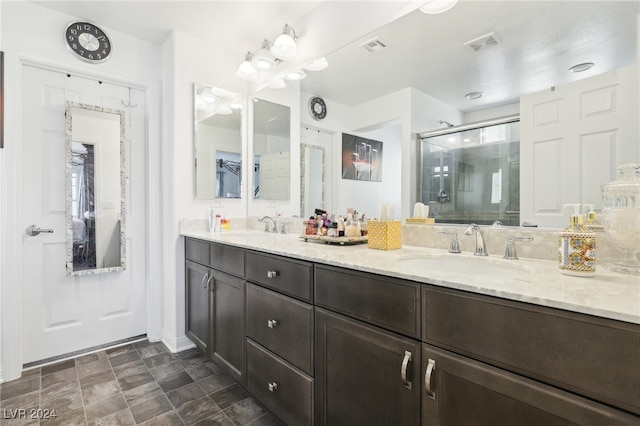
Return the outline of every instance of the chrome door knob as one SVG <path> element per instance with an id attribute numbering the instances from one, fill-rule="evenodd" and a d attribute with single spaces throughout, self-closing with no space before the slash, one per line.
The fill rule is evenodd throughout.
<path id="1" fill-rule="evenodd" d="M 55 231 L 52 229 L 41 229 L 39 226 L 35 225 L 31 225 L 27 227 L 25 233 L 29 236 L 36 236 L 40 234 L 41 233 L 52 233 Z"/>

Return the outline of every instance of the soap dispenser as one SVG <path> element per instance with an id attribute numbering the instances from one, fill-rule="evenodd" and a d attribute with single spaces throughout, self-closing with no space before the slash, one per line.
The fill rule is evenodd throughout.
<path id="1" fill-rule="evenodd" d="M 574 213 L 570 218 L 569 226 L 564 230 L 559 233 L 559 264 L 560 272 L 567 275 L 583 277 L 591 277 L 595 275 L 596 265 L 596 240 L 595 233 L 585 228 L 584 223 L 584 219 L 580 212 L 581 204 L 564 204 L 565 208 L 570 207 L 574 207 Z"/>
<path id="2" fill-rule="evenodd" d="M 585 208 L 587 208 L 590 210 L 586 213 L 586 217 L 585 221 L 584 226 L 588 231 L 595 232 L 604 232 L 604 226 L 598 219 L 597 213 L 594 210 L 594 204 L 584 204 Z"/>

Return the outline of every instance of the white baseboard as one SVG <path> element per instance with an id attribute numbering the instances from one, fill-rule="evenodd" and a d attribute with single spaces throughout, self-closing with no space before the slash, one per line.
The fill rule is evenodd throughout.
<path id="1" fill-rule="evenodd" d="M 196 347 L 196 345 L 189 339 L 185 335 L 178 338 L 172 336 L 168 336 L 166 332 L 163 334 L 162 341 L 173 354 L 179 352 Z"/>

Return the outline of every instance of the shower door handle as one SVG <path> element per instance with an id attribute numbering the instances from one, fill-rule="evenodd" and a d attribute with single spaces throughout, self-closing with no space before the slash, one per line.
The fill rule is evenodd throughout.
<path id="1" fill-rule="evenodd" d="M 35 225 L 31 225 L 27 227 L 25 233 L 29 236 L 36 236 L 40 234 L 41 233 L 52 233 L 55 231 L 52 229 L 41 229 L 39 226 Z"/>

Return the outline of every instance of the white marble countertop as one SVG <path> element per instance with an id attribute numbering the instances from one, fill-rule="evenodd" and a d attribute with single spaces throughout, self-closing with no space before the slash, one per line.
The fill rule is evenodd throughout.
<path id="1" fill-rule="evenodd" d="M 533 259 L 505 260 L 501 256 L 477 257 L 470 253 L 452 254 L 445 250 L 404 245 L 401 249 L 388 251 L 369 249 L 366 244 L 340 246 L 311 241 L 306 242 L 297 235 L 268 234 L 256 231 L 236 231 L 217 233 L 183 230 L 181 235 L 309 261 L 416 281 L 456 289 L 618 320 L 640 325 L 640 277 L 612 272 L 598 267 L 595 277 L 588 278 L 567 276 L 559 272 L 557 262 Z"/>

